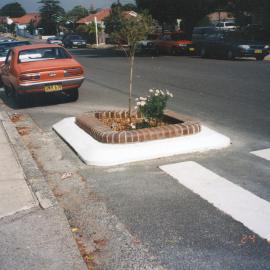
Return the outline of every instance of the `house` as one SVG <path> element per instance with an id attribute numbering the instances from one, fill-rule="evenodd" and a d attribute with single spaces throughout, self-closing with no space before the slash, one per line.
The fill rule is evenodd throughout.
<path id="1" fill-rule="evenodd" d="M 217 12 L 219 11 L 215 12 L 214 12 L 207 15 L 208 18 L 211 23 L 215 24 L 219 22 L 220 21 L 228 21 L 235 22 L 235 18 L 231 12 L 223 11 Z"/>
<path id="2" fill-rule="evenodd" d="M 103 9 L 94 14 L 91 14 L 86 17 L 82 18 L 76 22 L 76 24 L 81 25 L 85 24 L 87 25 L 95 21 L 95 16 L 97 20 L 97 23 L 102 25 L 104 21 L 104 19 L 110 15 L 111 11 L 110 7 L 105 9 Z"/>
<path id="3" fill-rule="evenodd" d="M 28 13 L 24 15 L 24 16 L 16 18 L 11 18 L 11 19 L 15 25 L 16 23 L 17 28 L 22 30 L 26 29 L 28 25 L 32 22 L 33 23 L 35 27 L 37 27 L 41 19 L 41 17 L 39 13 Z"/>
<path id="4" fill-rule="evenodd" d="M 107 8 L 103 9 L 94 14 L 91 14 L 86 17 L 82 18 L 75 23 L 78 25 L 88 25 L 94 22 L 96 17 L 97 22 L 101 27 L 102 31 L 98 38 L 99 39 L 99 43 L 105 43 L 107 36 L 104 31 L 105 25 L 104 27 L 104 22 L 105 18 L 109 16 L 111 14 L 111 10 L 110 8 Z"/>

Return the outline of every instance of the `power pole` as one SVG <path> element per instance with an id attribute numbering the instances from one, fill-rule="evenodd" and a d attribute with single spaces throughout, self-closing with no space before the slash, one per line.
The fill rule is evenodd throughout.
<path id="1" fill-rule="evenodd" d="M 95 25 L 96 39 L 96 45 L 98 48 L 99 44 L 98 30 L 97 20 L 97 17 L 95 17 Z"/>

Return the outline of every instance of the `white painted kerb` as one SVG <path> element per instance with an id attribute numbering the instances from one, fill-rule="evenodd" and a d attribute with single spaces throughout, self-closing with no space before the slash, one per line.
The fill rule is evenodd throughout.
<path id="1" fill-rule="evenodd" d="M 221 149 L 229 146 L 231 142 L 229 138 L 214 131 L 202 125 L 202 131 L 195 135 L 143 142 L 126 144 L 108 144 L 100 143 L 75 124 L 75 117 L 71 118 L 66 118 L 54 125 L 53 128 L 75 151 L 84 162 L 89 165 L 102 166 L 112 166 L 132 162 L 160 158 L 175 155 L 206 151 L 216 149 Z"/>

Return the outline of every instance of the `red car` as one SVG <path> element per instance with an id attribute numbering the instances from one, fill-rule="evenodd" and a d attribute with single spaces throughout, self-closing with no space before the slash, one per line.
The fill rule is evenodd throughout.
<path id="1" fill-rule="evenodd" d="M 191 46 L 192 42 L 187 36 L 184 32 L 180 31 L 182 32 L 165 33 L 162 35 L 158 41 L 156 41 L 156 47 L 159 53 L 164 53 L 174 55 L 183 54 L 187 54 L 192 52 Z"/>
<path id="2" fill-rule="evenodd" d="M 10 50 L 8 54 L 5 62 L 1 67 L 1 79 L 7 94 L 13 96 L 18 106 L 23 105 L 29 101 L 30 96 L 28 95 L 35 93 L 41 93 L 64 92 L 69 96 L 72 101 L 76 101 L 79 95 L 78 90 L 84 80 L 84 71 L 82 66 L 62 47 L 58 45 L 41 44 L 37 45 L 31 45 L 15 47 Z"/>

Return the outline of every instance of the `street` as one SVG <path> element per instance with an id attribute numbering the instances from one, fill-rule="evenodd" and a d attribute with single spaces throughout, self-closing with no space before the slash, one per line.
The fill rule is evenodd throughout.
<path id="1" fill-rule="evenodd" d="M 21 122 L 16 123 L 18 129 L 27 126 L 29 131 L 22 135 L 25 142 L 50 185 L 61 206 L 64 208 L 70 222 L 81 229 L 86 245 L 94 234 L 99 236 L 95 240 L 106 239 L 106 244 L 99 246 L 100 269 L 148 269 L 141 266 L 131 268 L 130 255 L 139 254 L 133 265 L 139 265 L 140 259 L 148 263 L 149 258 L 166 269 L 270 269 L 270 244 L 265 240 L 182 185 L 158 167 L 163 165 L 187 161 L 194 161 L 231 182 L 270 202 L 270 164 L 267 160 L 257 157 L 249 152 L 270 148 L 270 105 L 270 61 L 259 62 L 248 59 L 244 59 L 232 61 L 182 56 L 138 56 L 135 61 L 134 86 L 133 97 L 145 96 L 150 88 L 167 89 L 175 95 L 169 102 L 168 108 L 197 118 L 205 125 L 231 138 L 232 146 L 224 150 L 173 157 L 106 168 L 98 168 L 84 165 L 75 154 L 52 130 L 52 125 L 64 118 L 99 109 L 122 109 L 128 107 L 129 65 L 128 60 L 122 52 L 103 49 L 72 49 L 71 52 L 84 67 L 86 80 L 80 90 L 80 99 L 74 103 L 56 102 L 49 98 L 45 101 L 37 97 L 31 107 L 23 109 L 17 109 L 13 101 L 0 92 L 1 101 L 0 110 L 24 115 Z M 115 217 L 122 226 L 119 231 L 128 232 L 136 240 L 141 250 L 123 251 L 120 235 L 116 235 L 111 222 Z M 59 180 L 64 172 L 73 172 L 73 178 L 63 181 Z M 101 216 L 106 217 L 108 221 L 101 221 Z"/>

